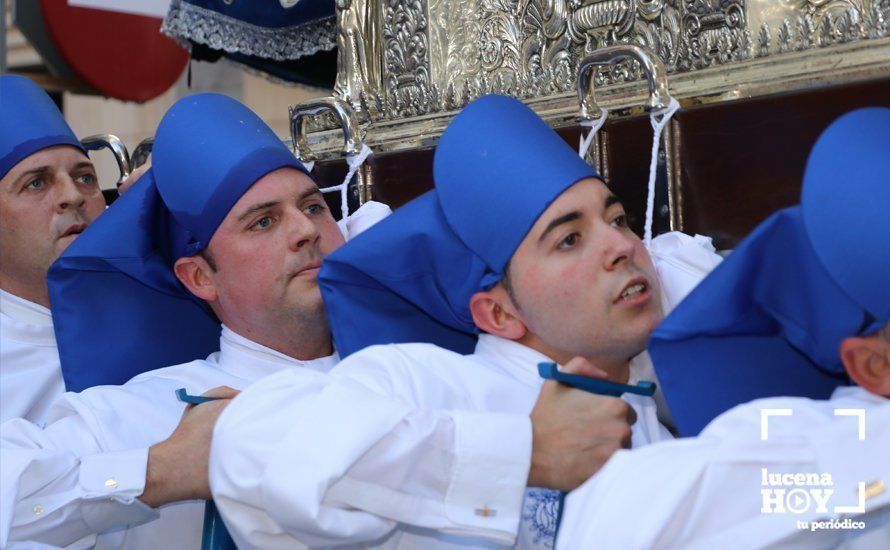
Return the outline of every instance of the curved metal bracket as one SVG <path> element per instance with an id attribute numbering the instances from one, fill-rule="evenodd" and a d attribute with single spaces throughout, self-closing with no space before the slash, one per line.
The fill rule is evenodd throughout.
<path id="1" fill-rule="evenodd" d="M 106 148 L 110 150 L 113 154 L 117 163 L 120 173 L 120 177 L 116 184 L 119 187 L 129 176 L 132 170 L 132 167 L 129 153 L 126 147 L 119 138 L 111 134 L 97 134 L 81 139 L 81 143 L 87 151 L 94 151 Z"/>
<path id="2" fill-rule="evenodd" d="M 305 122 L 307 118 L 317 115 L 325 111 L 332 111 L 339 120 L 344 136 L 344 147 L 341 153 L 346 156 L 358 154 L 361 150 L 360 131 L 355 111 L 346 101 L 333 97 L 326 97 L 307 101 L 289 108 L 291 137 L 295 151 L 301 162 L 309 162 L 318 160 L 318 156 L 310 150 L 305 131 Z"/>
<path id="3" fill-rule="evenodd" d="M 611 65 L 626 59 L 633 59 L 639 62 L 642 67 L 646 77 L 649 93 L 649 97 L 644 109 L 651 112 L 667 108 L 671 100 L 667 86 L 667 72 L 661 60 L 655 55 L 644 48 L 633 45 L 621 45 L 603 48 L 592 53 L 584 58 L 580 63 L 577 92 L 581 110 L 577 120 L 592 120 L 599 118 L 600 108 L 596 103 L 591 72 L 591 68 L 595 67 Z"/>
<path id="4" fill-rule="evenodd" d="M 141 141 L 134 150 L 131 156 L 131 164 L 133 171 L 146 163 L 153 150 L 153 145 L 154 137 L 152 136 Z"/>

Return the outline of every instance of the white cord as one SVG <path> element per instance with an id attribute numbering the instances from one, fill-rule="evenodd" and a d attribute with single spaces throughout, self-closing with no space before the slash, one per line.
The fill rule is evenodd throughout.
<path id="1" fill-rule="evenodd" d="M 650 120 L 654 133 L 650 163 L 647 198 L 646 212 L 643 242 L 648 251 L 652 240 L 652 230 L 654 210 L 655 191 L 658 151 L 662 133 L 664 128 L 675 113 L 679 110 L 680 106 L 676 99 L 671 98 L 668 107 L 664 109 L 650 113 Z"/>
<path id="2" fill-rule="evenodd" d="M 341 207 L 342 219 L 347 219 L 349 215 L 348 198 L 348 186 L 353 177 L 360 167 L 373 152 L 367 145 L 362 144 L 360 152 L 358 154 L 346 156 L 346 160 L 349 167 L 348 171 L 343 182 L 339 185 L 320 189 L 321 193 L 339 191 L 341 195 Z"/>
<path id="3" fill-rule="evenodd" d="M 592 120 L 584 120 L 579 123 L 583 127 L 591 128 L 590 129 L 586 137 L 582 134 L 579 143 L 578 153 L 581 158 L 584 159 L 593 141 L 594 137 L 605 123 L 608 116 L 608 111 L 602 107 L 600 110 L 600 117 Z"/>

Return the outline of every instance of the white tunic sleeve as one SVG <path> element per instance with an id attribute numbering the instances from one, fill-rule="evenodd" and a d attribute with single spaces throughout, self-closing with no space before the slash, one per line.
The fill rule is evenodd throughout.
<path id="1" fill-rule="evenodd" d="M 59 402 L 44 430 L 22 419 L 12 419 L 0 425 L 0 477 L 0 548 L 14 541 L 32 541 L 61 546 L 73 543 L 86 536 L 116 527 L 143 522 L 157 517 L 157 512 L 137 499 L 144 489 L 148 449 L 142 448 L 110 453 L 104 452 L 92 423 L 73 407 L 67 407 Z"/>
<path id="2" fill-rule="evenodd" d="M 778 543 L 783 548 L 837 547 L 845 533 L 841 530 L 810 531 L 812 523 L 839 518 L 835 506 L 856 505 L 856 483 L 890 479 L 890 463 L 885 459 L 890 445 L 890 406 L 867 410 L 871 428 L 865 441 L 857 439 L 855 420 L 832 416 L 831 402 L 809 402 L 803 399 L 777 398 L 742 405 L 715 419 L 698 437 L 655 444 L 641 449 L 616 453 L 599 473 L 569 495 L 557 540 L 557 549 L 596 548 L 766 548 Z M 761 408 L 790 408 L 794 416 L 778 418 L 770 424 L 767 440 L 761 440 Z M 867 505 L 864 512 L 886 505 L 887 497 L 882 495 Z M 821 510 L 813 495 L 829 499 Z"/>
<path id="3" fill-rule="evenodd" d="M 370 542 L 388 536 L 399 523 L 451 534 L 483 537 L 497 542 L 512 543 L 517 533 L 531 453 L 531 425 L 528 416 L 414 408 L 409 403 L 411 390 L 367 385 L 350 376 L 334 376 L 310 384 L 296 372 L 282 372 L 258 382 L 239 395 L 222 415 L 215 430 L 211 456 L 210 480 L 214 498 L 237 544 L 244 547 L 291 548 L 296 541 L 311 546 Z"/>

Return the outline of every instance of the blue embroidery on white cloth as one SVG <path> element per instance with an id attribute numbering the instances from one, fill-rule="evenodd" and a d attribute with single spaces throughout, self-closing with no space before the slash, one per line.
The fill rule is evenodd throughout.
<path id="1" fill-rule="evenodd" d="M 532 544 L 549 549 L 553 548 L 556 532 L 559 507 L 559 491 L 536 488 L 526 490 L 522 519 L 522 528 L 526 530 L 530 536 Z"/>

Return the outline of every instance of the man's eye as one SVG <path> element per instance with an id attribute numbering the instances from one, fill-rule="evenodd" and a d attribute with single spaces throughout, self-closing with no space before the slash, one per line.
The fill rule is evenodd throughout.
<path id="1" fill-rule="evenodd" d="M 35 178 L 27 183 L 23 189 L 32 189 L 37 190 L 41 189 L 45 187 L 45 183 L 43 179 L 39 178 Z"/>
<path id="2" fill-rule="evenodd" d="M 261 229 L 267 228 L 272 225 L 273 219 L 269 216 L 264 216 L 259 219 L 253 224 L 252 228 Z"/>
<path id="3" fill-rule="evenodd" d="M 97 179 L 95 175 L 90 173 L 86 173 L 77 177 L 76 180 L 78 182 L 85 185 L 92 185 L 96 183 Z"/>
<path id="4" fill-rule="evenodd" d="M 575 246 L 580 238 L 580 233 L 571 233 L 564 238 L 558 243 L 557 248 L 560 249 L 567 249 Z"/>
<path id="5" fill-rule="evenodd" d="M 626 214 L 621 214 L 616 216 L 611 223 L 612 227 L 620 228 L 624 228 L 628 227 L 628 218 Z"/>
<path id="6" fill-rule="evenodd" d="M 312 204 L 306 207 L 304 210 L 305 214 L 312 215 L 319 214 L 325 211 L 326 207 L 323 205 L 315 203 L 317 204 Z"/>

